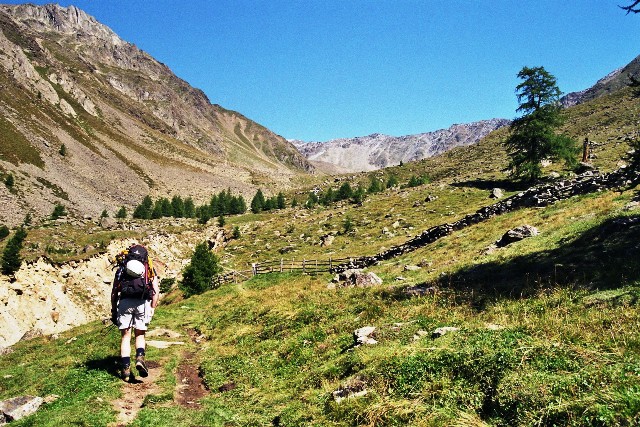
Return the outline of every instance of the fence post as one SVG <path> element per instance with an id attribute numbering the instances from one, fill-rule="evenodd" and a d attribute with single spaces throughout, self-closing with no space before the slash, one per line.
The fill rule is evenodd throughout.
<path id="1" fill-rule="evenodd" d="M 284 272 L 283 271 L 283 258 L 281 258 L 280 263 L 280 273 Z"/>
<path id="2" fill-rule="evenodd" d="M 253 276 L 257 275 L 257 263 L 252 263 L 252 274 Z"/>
<path id="3" fill-rule="evenodd" d="M 306 273 L 306 261 L 303 257 L 302 267 L 303 273 Z"/>
<path id="4" fill-rule="evenodd" d="M 329 257 L 329 271 L 333 270 L 332 269 L 332 259 L 333 258 Z"/>

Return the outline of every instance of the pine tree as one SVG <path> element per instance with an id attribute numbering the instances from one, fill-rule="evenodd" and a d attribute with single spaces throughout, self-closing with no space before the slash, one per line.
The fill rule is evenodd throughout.
<path id="1" fill-rule="evenodd" d="M 345 200 L 350 199 L 353 195 L 353 191 L 349 183 L 345 182 L 339 188 L 336 196 L 336 200 Z"/>
<path id="2" fill-rule="evenodd" d="M 262 211 L 264 207 L 266 201 L 264 195 L 261 190 L 262 189 L 258 189 L 251 202 L 251 210 L 254 214 Z"/>
<path id="3" fill-rule="evenodd" d="M 226 222 L 224 215 L 219 215 L 217 222 L 219 228 L 220 227 L 225 227 L 223 226 L 227 223 Z"/>
<path id="4" fill-rule="evenodd" d="M 194 218 L 195 216 L 195 205 L 191 197 L 188 197 L 184 202 L 184 213 L 186 218 Z"/>
<path id="5" fill-rule="evenodd" d="M 163 217 L 169 217 L 173 216 L 173 208 L 171 203 L 168 198 L 161 198 L 161 202 L 162 214 Z"/>
<path id="6" fill-rule="evenodd" d="M 376 177 L 375 176 L 371 176 L 370 180 L 370 184 L 367 190 L 368 193 L 373 194 L 380 192 L 383 190 L 381 181 Z"/>
<path id="7" fill-rule="evenodd" d="M 185 214 L 184 203 L 181 197 L 177 195 L 174 195 L 171 201 L 172 209 L 174 218 L 181 218 L 185 217 Z"/>
<path id="8" fill-rule="evenodd" d="M 515 119 L 510 126 L 511 134 L 504 143 L 511 158 L 510 167 L 516 176 L 526 181 L 531 181 L 537 179 L 542 175 L 541 162 L 545 159 L 562 159 L 569 165 L 576 164 L 577 145 L 572 139 L 564 135 L 558 135 L 554 132 L 563 122 L 559 100 L 561 93 L 556 84 L 556 78 L 541 67 L 523 67 L 517 76 L 523 80 L 516 88 L 517 99 L 520 104 L 516 111 L 523 113 L 522 117 Z"/>
<path id="9" fill-rule="evenodd" d="M 235 239 L 239 239 L 241 237 L 241 233 L 239 228 L 238 226 L 234 226 L 232 236 Z"/>
<path id="10" fill-rule="evenodd" d="M 276 205 L 277 209 L 285 209 L 286 207 L 286 202 L 284 194 L 281 192 L 279 192 L 277 196 Z"/>
<path id="11" fill-rule="evenodd" d="M 116 214 L 116 218 L 119 219 L 123 219 L 127 217 L 127 211 L 125 207 L 126 206 L 121 206 L 121 207 Z"/>
<path id="12" fill-rule="evenodd" d="M 386 184 L 386 187 L 389 188 L 393 188 L 397 186 L 398 186 L 399 183 L 397 178 L 395 175 L 391 175 L 388 180 Z"/>
<path id="13" fill-rule="evenodd" d="M 148 194 L 143 200 L 140 205 L 136 207 L 133 213 L 133 218 L 140 219 L 151 219 L 152 215 L 153 202 L 150 196 Z"/>
<path id="14" fill-rule="evenodd" d="M 15 233 L 13 237 L 8 241 L 3 252 L 2 261 L 2 273 L 8 275 L 12 275 L 20 268 L 22 261 L 20 254 L 24 241 L 27 235 L 27 233 L 23 227 L 20 227 Z"/>
<path id="15" fill-rule="evenodd" d="M 218 257 L 209 250 L 206 242 L 202 242 L 197 245 L 189 263 L 183 271 L 183 279 L 180 286 L 186 297 L 193 295 L 200 294 L 211 288 L 211 281 L 214 276 L 222 270 L 220 266 Z"/>

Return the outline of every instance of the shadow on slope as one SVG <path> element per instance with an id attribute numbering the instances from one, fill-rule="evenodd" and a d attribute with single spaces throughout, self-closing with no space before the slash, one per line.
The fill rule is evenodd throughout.
<path id="1" fill-rule="evenodd" d="M 464 187 L 482 190 L 491 190 L 495 188 L 500 188 L 508 192 L 525 191 L 533 184 L 524 182 L 507 179 L 475 179 L 473 180 L 464 181 L 451 184 L 452 186 L 457 187 L 464 188 Z"/>
<path id="2" fill-rule="evenodd" d="M 467 291 L 467 297 L 471 297 L 474 303 L 482 307 L 486 299 L 494 297 L 517 298 L 530 295 L 541 289 L 558 285 L 605 289 L 617 288 L 633 282 L 640 282 L 640 215 L 609 219 L 585 232 L 577 238 L 563 243 L 561 247 L 517 257 L 506 262 L 492 262 L 464 268 L 455 273 L 438 279 L 438 288 Z"/>

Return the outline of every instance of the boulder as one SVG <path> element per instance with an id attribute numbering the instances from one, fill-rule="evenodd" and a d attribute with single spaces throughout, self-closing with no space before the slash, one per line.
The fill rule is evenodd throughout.
<path id="1" fill-rule="evenodd" d="M 503 197 L 504 197 L 504 193 L 502 189 L 498 188 L 493 188 L 490 194 L 489 198 L 499 199 Z"/>
<path id="2" fill-rule="evenodd" d="M 524 225 L 508 231 L 495 243 L 497 247 L 504 247 L 512 243 L 531 237 L 535 236 L 539 234 L 538 228 L 528 225 Z"/>
<path id="3" fill-rule="evenodd" d="M 321 236 L 321 242 L 320 246 L 322 247 L 326 247 L 331 246 L 335 238 L 335 236 L 331 234 L 329 234 Z"/>
<path id="4" fill-rule="evenodd" d="M 356 269 L 350 269 L 338 274 L 334 279 L 334 282 L 342 283 L 342 287 L 347 287 L 351 286 L 360 287 L 367 287 L 379 285 L 383 284 L 382 280 L 375 273 L 371 272 L 364 273 L 362 270 Z"/>
<path id="5" fill-rule="evenodd" d="M 459 331 L 459 328 L 455 327 L 439 327 L 432 332 L 431 337 L 435 339 L 440 337 L 448 333 Z"/>
<path id="6" fill-rule="evenodd" d="M 363 327 L 358 329 L 354 331 L 354 338 L 356 342 L 356 346 L 363 345 L 374 345 L 378 343 L 372 336 L 375 336 L 376 327 L 372 326 Z"/>
<path id="7" fill-rule="evenodd" d="M 8 422 L 17 420 L 35 413 L 44 402 L 44 399 L 40 397 L 26 395 L 28 396 L 21 396 L 8 399 L 0 402 L 0 421 L 4 417 L 4 421 Z"/>

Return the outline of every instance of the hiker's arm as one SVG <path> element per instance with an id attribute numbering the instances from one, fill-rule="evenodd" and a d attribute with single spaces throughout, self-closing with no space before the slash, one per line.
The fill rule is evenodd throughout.
<path id="1" fill-rule="evenodd" d="M 117 307 L 118 297 L 118 292 L 117 288 L 114 283 L 112 286 L 111 297 L 111 310 L 114 311 L 115 311 Z"/>
<path id="2" fill-rule="evenodd" d="M 159 290 L 159 286 L 158 277 L 154 276 L 152 284 L 153 288 L 153 295 L 152 299 L 151 306 L 154 310 L 156 308 L 158 304 L 160 291 Z"/>

